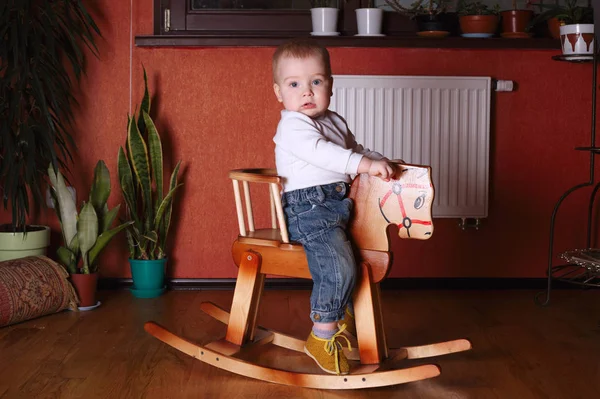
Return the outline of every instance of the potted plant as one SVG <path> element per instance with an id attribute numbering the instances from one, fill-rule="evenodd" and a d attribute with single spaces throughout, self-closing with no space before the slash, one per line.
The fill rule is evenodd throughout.
<path id="1" fill-rule="evenodd" d="M 589 6 L 583 6 L 577 5 L 577 0 L 565 0 L 564 4 L 560 4 L 558 0 L 553 4 L 535 4 L 543 11 L 534 18 L 530 25 L 531 27 L 541 22 L 547 21 L 549 33 L 554 38 L 560 38 L 562 47 L 563 54 L 593 54 L 593 48 L 592 44 L 594 30 L 593 27 L 593 8 Z"/>
<path id="2" fill-rule="evenodd" d="M 362 8 L 358 8 L 355 10 L 356 14 L 358 32 L 357 36 L 385 36 L 381 33 L 383 16 L 383 9 L 377 8 L 375 7 L 374 0 L 370 0 L 366 2 L 366 7 Z"/>
<path id="3" fill-rule="evenodd" d="M 446 22 L 443 17 L 446 13 L 447 9 L 450 4 L 450 0 L 417 0 L 408 7 L 402 6 L 402 0 L 385 0 L 388 5 L 398 12 L 416 20 L 418 29 L 417 35 L 424 37 L 431 37 L 436 38 L 448 36 L 450 32 Z"/>
<path id="4" fill-rule="evenodd" d="M 528 9 L 519 9 L 517 0 L 512 0 L 512 10 L 501 11 L 502 27 L 502 31 L 501 36 L 505 38 L 530 38 L 532 34 L 528 32 L 528 26 L 533 16 L 533 11 Z"/>
<path id="5" fill-rule="evenodd" d="M 79 212 L 72 194 L 67 188 L 63 175 L 50 164 L 48 172 L 54 208 L 60 222 L 63 240 L 63 245 L 57 251 L 58 260 L 65 267 L 78 294 L 80 308 L 86 309 L 100 305 L 96 301 L 95 297 L 98 275 L 98 257 L 101 252 L 115 235 L 133 223 L 127 222 L 110 229 L 119 211 L 120 204 L 109 211 L 107 203 L 111 190 L 110 174 L 104 162 L 100 160 L 95 167 L 94 178 L 89 196 L 88 201 L 83 203 Z"/>
<path id="6" fill-rule="evenodd" d="M 336 36 L 341 33 L 337 31 L 338 17 L 339 11 L 336 0 L 310 0 L 311 8 L 312 29 L 311 35 L 316 36 Z"/>
<path id="7" fill-rule="evenodd" d="M 132 294 L 140 298 L 149 298 L 161 295 L 165 291 L 164 276 L 167 259 L 166 244 L 171 221 L 172 203 L 176 191 L 182 184 L 177 183 L 181 161 L 174 167 L 166 196 L 163 189 L 163 150 L 160 136 L 150 115 L 151 101 L 148 89 L 146 71 L 144 70 L 145 89 L 137 124 L 135 114 L 128 120 L 126 151 L 121 147 L 118 154 L 118 170 L 120 186 L 126 205 L 126 217 L 134 223 L 126 230 L 129 246 L 131 271 L 133 281 Z"/>
<path id="8" fill-rule="evenodd" d="M 80 0 L 67 0 L 45 1 L 39 0 L 23 1 L 7 0 L 0 8 L 0 134 L 0 190 L 4 209 L 12 213 L 12 223 L 0 226 L 0 261 L 23 256 L 45 254 L 50 238 L 49 226 L 27 226 L 27 220 L 33 205 L 44 204 L 42 185 L 47 176 L 47 166 L 50 162 L 55 168 L 64 167 L 71 159 L 70 150 L 74 143 L 69 130 L 73 115 L 73 85 L 78 82 L 85 65 L 85 46 L 97 55 L 94 37 L 100 33 L 98 28 Z"/>
<path id="9" fill-rule="evenodd" d="M 492 7 L 485 4 L 480 1 L 459 0 L 457 7 L 457 12 L 459 16 L 459 22 L 463 37 L 484 37 L 482 38 L 492 37 L 496 32 L 499 21 L 499 6 L 497 3 Z"/>

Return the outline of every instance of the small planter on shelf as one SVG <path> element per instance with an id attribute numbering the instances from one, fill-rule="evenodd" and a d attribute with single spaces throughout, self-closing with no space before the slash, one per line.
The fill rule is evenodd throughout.
<path id="1" fill-rule="evenodd" d="M 460 0 L 457 7 L 457 12 L 459 16 L 459 21 L 462 34 L 460 36 L 471 38 L 486 38 L 493 37 L 497 31 L 499 20 L 499 5 L 497 4 L 491 8 L 487 5 L 477 1 L 470 2 L 466 0 Z"/>
<path id="2" fill-rule="evenodd" d="M 594 24 L 569 24 L 560 26 L 560 34 L 561 46 L 563 55 L 572 57 L 579 56 L 585 56 L 589 57 L 593 55 L 595 46 L 594 41 Z"/>
<path id="3" fill-rule="evenodd" d="M 536 16 L 530 26 L 534 26 L 540 22 L 547 21 L 550 32 L 553 32 L 551 22 L 558 23 L 559 27 L 559 38 L 561 42 L 562 53 L 566 60 L 580 61 L 590 59 L 593 54 L 594 48 L 594 38 L 593 9 L 590 7 L 577 5 L 577 0 L 565 0 L 565 4 L 538 4 L 541 10 L 545 10 Z M 553 38 L 556 33 L 552 34 Z"/>
<path id="4" fill-rule="evenodd" d="M 337 30 L 339 9 L 338 9 L 336 0 L 311 0 L 311 10 L 312 30 L 311 35 L 316 36 L 336 36 L 341 33 Z"/>
<path id="5" fill-rule="evenodd" d="M 512 10 L 503 11 L 500 13 L 502 20 L 502 31 L 501 36 L 504 38 L 529 38 L 533 36 L 529 31 L 529 26 L 534 14 L 533 10 L 523 9 L 518 9 L 517 0 L 512 0 Z"/>
<path id="6" fill-rule="evenodd" d="M 358 33 L 356 36 L 385 36 L 382 32 L 383 9 L 377 8 L 374 5 L 374 0 L 369 0 L 366 8 L 360 8 L 355 10 L 356 14 Z"/>
<path id="7" fill-rule="evenodd" d="M 447 9 L 451 0 L 418 0 L 412 3 L 410 7 L 406 7 L 401 4 L 401 0 L 385 0 L 387 4 L 391 6 L 396 11 L 411 18 L 416 20 L 417 24 L 417 35 L 421 37 L 436 38 L 442 38 L 448 36 L 450 32 L 447 19 L 444 18 Z"/>
<path id="8" fill-rule="evenodd" d="M 556 39 L 560 39 L 560 27 L 562 23 L 558 18 L 553 17 L 553 18 L 548 19 L 547 24 L 548 32 L 551 38 Z"/>

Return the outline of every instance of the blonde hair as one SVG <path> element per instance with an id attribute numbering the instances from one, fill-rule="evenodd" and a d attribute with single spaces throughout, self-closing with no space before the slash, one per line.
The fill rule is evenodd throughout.
<path id="1" fill-rule="evenodd" d="M 280 60 L 287 57 L 301 59 L 312 57 L 316 57 L 320 58 L 324 65 L 327 76 L 330 77 L 332 73 L 331 70 L 330 57 L 327 49 L 315 41 L 308 39 L 294 39 L 284 43 L 277 48 L 273 56 L 272 63 L 273 76 L 274 82 L 277 82 L 277 73 Z"/>

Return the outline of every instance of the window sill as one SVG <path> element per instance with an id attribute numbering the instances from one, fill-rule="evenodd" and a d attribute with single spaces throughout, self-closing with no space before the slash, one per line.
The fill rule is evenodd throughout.
<path id="1" fill-rule="evenodd" d="M 560 40 L 545 38 L 513 39 L 499 38 L 465 38 L 459 37 L 435 38 L 423 38 L 415 36 L 356 37 L 352 36 L 332 36 L 324 37 L 313 37 L 323 45 L 329 47 L 382 47 L 471 49 L 560 49 Z M 289 35 L 250 35 L 246 33 L 242 35 L 230 34 L 177 35 L 148 35 L 135 37 L 135 45 L 139 47 L 270 47 L 276 46 L 293 37 L 302 36 L 297 34 Z"/>

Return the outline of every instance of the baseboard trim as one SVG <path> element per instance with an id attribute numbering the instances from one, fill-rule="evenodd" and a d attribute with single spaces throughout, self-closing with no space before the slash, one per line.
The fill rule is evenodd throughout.
<path id="1" fill-rule="evenodd" d="M 514 289 L 545 289 L 547 285 L 547 278 L 388 278 L 381 282 L 381 289 L 386 290 L 491 290 Z M 172 290 L 234 290 L 236 278 L 230 279 L 167 279 L 167 287 Z M 283 278 L 266 278 L 265 283 L 265 290 L 310 290 L 312 286 L 312 280 Z M 99 289 L 125 289 L 132 286 L 132 279 L 122 278 L 100 278 L 99 283 Z M 552 285 L 553 289 L 577 288 L 581 289 L 581 286 L 553 280 Z"/>

